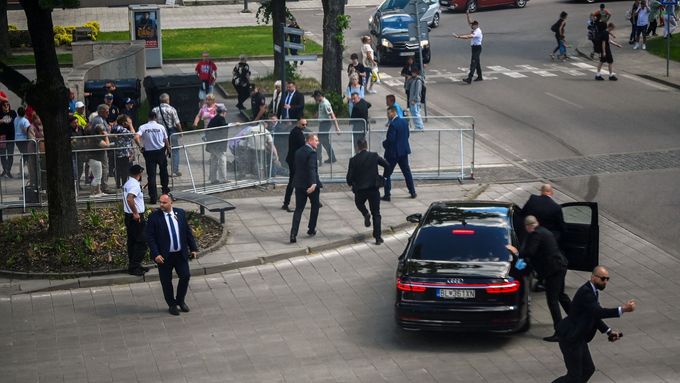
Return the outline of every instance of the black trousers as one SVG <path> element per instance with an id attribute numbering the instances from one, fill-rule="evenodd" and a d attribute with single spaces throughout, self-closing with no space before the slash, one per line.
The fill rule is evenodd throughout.
<path id="1" fill-rule="evenodd" d="M 238 86 L 234 85 L 235 90 L 237 91 L 237 95 L 238 101 L 237 106 L 242 109 L 246 107 L 242 104 L 250 97 L 250 90 L 249 85 L 247 86 Z"/>
<path id="2" fill-rule="evenodd" d="M 571 301 L 568 295 L 564 293 L 565 283 L 566 269 L 563 270 L 545 278 L 544 283 L 547 303 L 553 322 L 554 327 L 556 331 L 558 323 L 562 320 L 560 309 L 560 304 L 565 312 L 569 313 Z"/>
<path id="3" fill-rule="evenodd" d="M 482 49 L 481 45 L 472 45 L 471 48 L 471 60 L 469 74 L 467 78 L 471 80 L 476 70 L 478 77 L 482 77 L 482 72 L 481 68 L 480 57 Z"/>
<path id="4" fill-rule="evenodd" d="M 147 249 L 144 232 L 146 223 L 143 214 L 140 214 L 140 222 L 134 220 L 132 214 L 125 213 L 125 224 L 127 232 L 127 248 L 129 263 L 128 270 L 133 271 L 141 268 L 143 259 L 146 253 Z"/>
<path id="5" fill-rule="evenodd" d="M 335 162 L 336 158 L 330 141 L 330 131 L 332 126 L 332 122 L 328 121 L 321 121 L 319 128 L 319 140 L 327 155 L 331 162 Z M 320 150 L 317 150 L 318 162 L 322 164 L 322 154 Z"/>
<path id="6" fill-rule="evenodd" d="M 167 166 L 167 159 L 164 148 L 159 150 L 144 151 L 144 156 L 145 160 L 148 184 L 149 194 L 151 204 L 155 204 L 158 198 L 156 180 L 156 167 L 159 167 L 162 194 L 168 193 L 170 191 L 169 186 L 169 178 Z"/>
<path id="7" fill-rule="evenodd" d="M 409 193 L 413 195 L 416 193 L 413 179 L 408 159 L 408 155 L 397 158 L 399 159 L 389 159 L 386 161 L 390 164 L 390 168 L 386 170 L 390 175 L 398 164 L 404 177 Z M 391 176 L 386 178 L 385 182 L 384 191 L 384 195 L 387 197 L 391 196 Z"/>
<path id="8" fill-rule="evenodd" d="M 5 142 L 5 149 L 0 149 L 0 163 L 1 161 L 3 171 L 8 174 L 11 174 L 11 169 L 13 165 L 14 159 L 14 149 L 15 145 L 14 142 Z"/>
<path id="9" fill-rule="evenodd" d="M 130 166 L 130 161 L 128 157 L 117 157 L 115 164 L 115 172 L 116 188 L 120 188 L 124 185 L 127 180 Z"/>
<path id="10" fill-rule="evenodd" d="M 554 380 L 553 383 L 586 383 L 595 372 L 595 367 L 587 344 L 584 339 L 579 341 L 573 342 L 560 341 L 559 346 L 562 353 L 567 370 L 567 374 Z"/>
<path id="11" fill-rule="evenodd" d="M 355 204 L 357 208 L 362 214 L 364 216 L 368 215 L 369 213 L 365 206 L 366 201 L 368 201 L 371 215 L 373 219 L 373 238 L 381 238 L 381 226 L 380 203 L 380 193 L 378 188 L 369 189 L 359 190 L 355 192 Z"/>
<path id="12" fill-rule="evenodd" d="M 190 277 L 190 271 L 188 259 L 187 259 L 179 252 L 171 254 L 165 258 L 164 263 L 158 265 L 159 277 L 162 286 L 165 302 L 170 306 L 176 305 L 184 303 L 188 288 Z M 176 297 L 174 294 L 174 289 L 172 281 L 172 276 L 173 268 L 179 277 Z"/>
<path id="13" fill-rule="evenodd" d="M 290 236 L 297 236 L 298 231 L 302 215 L 308 198 L 309 198 L 311 205 L 310 217 L 308 225 L 308 231 L 314 231 L 316 227 L 320 204 L 320 189 L 317 188 L 313 193 L 307 195 L 306 189 L 301 189 L 295 188 L 296 205 L 295 207 Z"/>
<path id="14" fill-rule="evenodd" d="M 288 183 L 286 187 L 283 204 L 287 206 L 291 203 L 290 202 L 293 192 L 294 188 L 294 181 L 295 169 L 294 164 L 288 163 L 289 169 L 289 178 Z"/>
<path id="15" fill-rule="evenodd" d="M 653 20 L 649 22 L 649 24 L 647 32 L 648 35 L 656 35 L 657 25 L 657 18 L 654 18 Z"/>

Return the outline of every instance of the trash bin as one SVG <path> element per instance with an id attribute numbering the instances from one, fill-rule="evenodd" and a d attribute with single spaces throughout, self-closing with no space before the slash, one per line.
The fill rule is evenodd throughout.
<path id="1" fill-rule="evenodd" d="M 96 111 L 97 106 L 104 103 L 104 95 L 109 92 L 105 89 L 105 85 L 108 80 L 90 80 L 85 82 L 85 92 L 90 95 L 85 97 L 85 101 L 88 113 L 91 113 Z M 134 78 L 132 79 L 128 79 L 114 80 L 117 89 L 123 99 L 130 98 L 134 100 L 137 106 L 139 105 L 141 94 L 141 80 Z"/>
<path id="2" fill-rule="evenodd" d="M 199 100 L 198 95 L 201 84 L 199 78 L 194 74 L 181 75 L 148 76 L 144 79 L 143 83 L 149 103 L 151 109 L 159 105 L 159 96 L 163 93 L 167 93 L 170 97 L 170 104 L 177 110 L 180 121 L 184 129 L 190 127 L 198 110 Z"/>

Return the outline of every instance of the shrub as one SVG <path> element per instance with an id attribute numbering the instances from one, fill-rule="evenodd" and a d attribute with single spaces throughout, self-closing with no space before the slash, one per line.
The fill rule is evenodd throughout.
<path id="1" fill-rule="evenodd" d="M 17 26 L 13 24 L 9 24 L 8 27 L 8 31 L 18 31 L 18 27 Z"/>

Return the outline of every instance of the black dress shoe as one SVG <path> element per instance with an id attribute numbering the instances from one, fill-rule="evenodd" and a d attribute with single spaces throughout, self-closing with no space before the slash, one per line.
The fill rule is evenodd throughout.
<path id="1" fill-rule="evenodd" d="M 368 214 L 364 216 L 364 223 L 365 227 L 370 227 L 371 225 L 370 216 L 371 218 L 370 214 Z"/>
<path id="2" fill-rule="evenodd" d="M 553 334 L 553 335 L 546 337 L 543 338 L 544 341 L 549 342 L 557 342 L 559 341 L 559 337 L 555 334 Z"/>
<path id="3" fill-rule="evenodd" d="M 470 79 L 472 78 L 466 78 L 462 80 L 464 82 L 468 84 L 470 84 L 472 80 Z"/>
<path id="4" fill-rule="evenodd" d="M 131 275 L 138 276 L 143 276 L 145 273 L 144 269 L 138 268 L 136 269 L 129 270 L 129 274 Z"/>
<path id="5" fill-rule="evenodd" d="M 483 78 L 481 76 L 477 76 L 479 77 L 476 77 L 474 81 L 483 81 Z"/>
<path id="6" fill-rule="evenodd" d="M 307 233 L 310 236 L 315 236 L 317 234 L 316 230 L 308 230 Z"/>
<path id="7" fill-rule="evenodd" d="M 151 268 L 142 266 L 142 270 L 145 272 L 149 272 L 151 270 L 149 269 Z"/>
<path id="8" fill-rule="evenodd" d="M 176 316 L 180 315 L 180 313 L 176 305 L 172 305 L 174 306 L 170 306 L 168 310 L 170 314 Z"/>
<path id="9" fill-rule="evenodd" d="M 417 197 L 417 193 L 412 193 L 411 195 L 410 193 L 410 198 L 415 199 Z"/>
<path id="10" fill-rule="evenodd" d="M 184 303 L 179 303 L 178 305 L 181 311 L 186 313 L 190 311 L 190 309 L 186 303 L 182 302 Z"/>
<path id="11" fill-rule="evenodd" d="M 294 212 L 294 209 L 291 209 L 288 205 L 284 205 L 280 208 L 285 211 L 290 213 Z"/>
<path id="12" fill-rule="evenodd" d="M 384 243 L 384 240 L 380 237 L 379 237 L 375 239 L 375 243 L 376 245 L 380 245 L 380 244 Z"/>
<path id="13" fill-rule="evenodd" d="M 382 199 L 380 200 L 385 201 L 389 201 L 387 202 L 391 201 L 391 197 L 389 196 L 384 196 L 380 198 Z"/>
<path id="14" fill-rule="evenodd" d="M 298 242 L 296 240 L 296 236 L 291 235 L 290 238 L 290 243 L 294 243 Z"/>

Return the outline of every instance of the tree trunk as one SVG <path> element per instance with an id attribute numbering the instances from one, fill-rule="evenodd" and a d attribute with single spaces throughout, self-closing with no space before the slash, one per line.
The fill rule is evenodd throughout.
<path id="1" fill-rule="evenodd" d="M 345 33 L 339 30 L 338 25 L 338 17 L 344 15 L 344 1 L 334 0 L 322 0 L 324 13 L 323 24 L 323 48 L 322 71 L 322 89 L 327 92 L 334 92 L 338 94 L 342 94 L 342 90 L 343 56 L 343 46 L 336 37 L 340 33 Z"/>
<path id="2" fill-rule="evenodd" d="M 8 28 L 8 21 L 7 10 L 8 6 L 7 4 L 7 0 L 0 0 L 0 58 L 4 58 L 9 57 L 11 53 L 10 46 Z"/>
<path id="3" fill-rule="evenodd" d="M 53 25 L 50 9 L 46 10 L 39 7 L 39 0 L 21 0 L 27 19 L 28 28 L 32 42 L 36 64 L 36 83 L 30 87 L 26 97 L 28 104 L 32 105 L 41 117 L 44 126 L 47 172 L 47 189 L 50 235 L 54 238 L 77 233 L 79 229 L 77 215 L 71 157 L 71 145 L 67 121 L 68 113 L 68 92 L 61 74 L 57 58 L 53 35 Z"/>
<path id="4" fill-rule="evenodd" d="M 284 39 L 284 35 L 281 29 L 281 23 L 286 24 L 286 4 L 285 0 L 272 0 L 272 18 L 273 40 L 274 44 L 279 45 L 285 54 L 285 49 L 283 49 Z M 281 75 L 281 69 L 283 69 L 283 56 L 278 52 L 274 51 L 274 78 L 279 78 Z M 285 83 L 281 86 L 285 89 Z"/>

